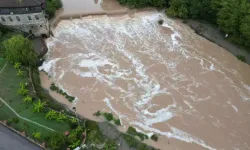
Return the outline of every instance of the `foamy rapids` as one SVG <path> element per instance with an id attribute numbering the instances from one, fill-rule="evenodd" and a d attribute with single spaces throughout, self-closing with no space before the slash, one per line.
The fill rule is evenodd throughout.
<path id="1" fill-rule="evenodd" d="M 91 101 L 99 101 L 106 104 L 105 108 L 118 116 L 122 121 L 124 125 L 131 125 L 144 132 L 150 134 L 157 133 L 157 134 L 189 143 L 194 143 L 204 148 L 211 149 L 249 149 L 250 139 L 249 120 L 250 110 L 244 107 L 249 106 L 250 94 L 249 82 L 241 74 L 239 69 L 243 64 L 220 47 L 196 35 L 190 28 L 178 21 L 174 21 L 157 12 L 139 12 L 131 16 L 127 15 L 111 17 L 107 16 L 92 16 L 60 22 L 53 32 L 54 36 L 47 40 L 49 51 L 43 64 L 39 69 L 47 72 L 56 83 L 70 94 L 76 96 L 78 100 L 87 99 Z M 244 133 L 237 129 L 241 127 L 249 130 Z M 158 24 L 159 19 L 165 20 L 163 25 Z M 80 82 L 87 78 L 88 84 Z M 220 144 L 214 137 L 222 139 Z M 242 66 L 248 69 L 249 74 L 249 66 Z M 228 65 L 231 61 L 234 65 Z M 248 117 L 248 120 L 241 119 Z"/>

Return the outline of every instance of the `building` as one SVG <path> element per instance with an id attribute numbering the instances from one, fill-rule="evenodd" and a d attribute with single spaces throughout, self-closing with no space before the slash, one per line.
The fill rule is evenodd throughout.
<path id="1" fill-rule="evenodd" d="M 49 36 L 49 24 L 47 15 L 45 13 L 45 8 L 46 4 L 45 0 L 0 0 L 0 24 L 6 26 L 10 28 L 24 32 L 29 33 L 37 37 L 40 36 Z"/>

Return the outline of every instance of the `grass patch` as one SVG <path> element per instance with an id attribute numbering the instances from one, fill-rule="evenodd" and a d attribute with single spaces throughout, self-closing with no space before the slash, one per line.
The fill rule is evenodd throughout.
<path id="1" fill-rule="evenodd" d="M 148 136 L 140 132 L 137 132 L 135 128 L 131 127 L 129 127 L 127 131 L 128 134 L 141 138 L 139 139 L 143 141 L 144 139 L 148 139 Z"/>
<path id="2" fill-rule="evenodd" d="M 55 85 L 55 83 L 52 83 L 50 87 L 51 90 L 56 92 L 62 95 L 71 102 L 75 100 L 75 97 L 69 95 L 64 91 Z"/>
<path id="3" fill-rule="evenodd" d="M 20 116 L 27 118 L 38 123 L 53 129 L 59 132 L 63 132 L 67 130 L 70 130 L 70 126 L 66 123 L 63 124 L 54 120 L 49 120 L 45 119 L 45 112 L 35 113 L 33 111 L 33 104 L 31 103 L 24 103 L 22 99 L 23 99 L 23 96 L 18 94 L 17 90 L 18 91 L 20 87 L 19 84 L 22 80 L 24 83 L 28 82 L 27 74 L 27 70 L 24 71 L 24 73 L 23 77 L 20 77 L 16 76 L 18 70 L 14 69 L 12 65 L 8 63 L 6 67 L 2 73 L 0 75 L 0 97 L 6 101 Z M 41 127 L 35 124 L 26 121 L 22 119 L 16 119 L 17 117 L 9 108 L 2 103 L 0 103 L 0 120 L 8 120 L 8 123 L 13 127 L 20 131 L 25 131 L 28 136 L 32 138 L 32 133 L 36 132 L 40 132 L 41 134 L 41 139 L 44 139 L 45 137 L 50 135 L 51 131 L 47 129 Z M 0 65 L 5 64 L 5 61 L 1 61 Z M 30 86 L 29 84 L 28 87 Z"/>
<path id="4" fill-rule="evenodd" d="M 243 62 L 247 62 L 246 57 L 241 55 L 237 55 L 236 57 Z"/>

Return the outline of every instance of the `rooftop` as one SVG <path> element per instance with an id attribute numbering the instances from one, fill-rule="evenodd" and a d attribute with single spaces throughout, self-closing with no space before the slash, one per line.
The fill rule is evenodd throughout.
<path id="1" fill-rule="evenodd" d="M 9 8 L 22 7 L 26 7 L 39 6 L 43 3 L 45 3 L 45 0 L 0 0 L 0 7 L 3 8 L 7 8 L 5 7 Z"/>

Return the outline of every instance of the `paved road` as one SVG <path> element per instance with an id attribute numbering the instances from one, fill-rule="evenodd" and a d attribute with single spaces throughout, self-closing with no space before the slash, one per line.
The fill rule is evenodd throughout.
<path id="1" fill-rule="evenodd" d="M 25 139 L 18 135 L 1 125 L 0 126 L 0 150 L 42 150 L 41 148 Z"/>

